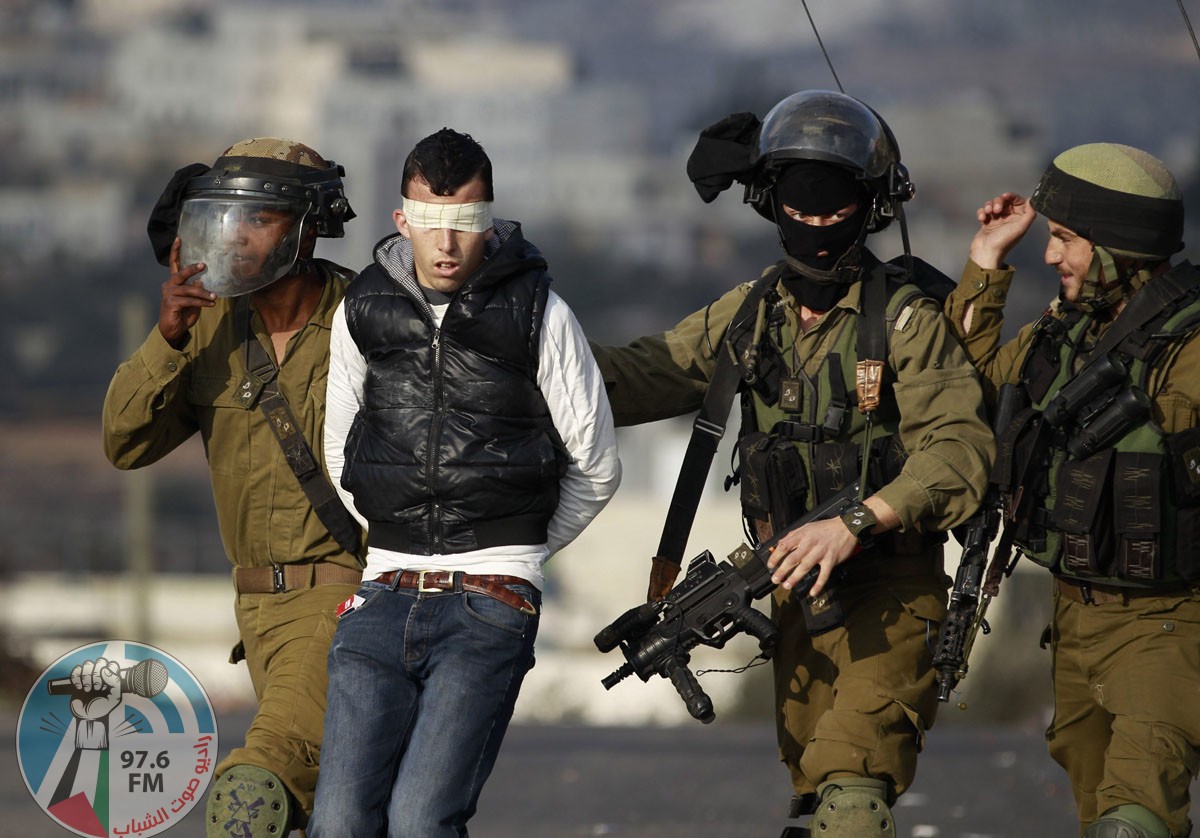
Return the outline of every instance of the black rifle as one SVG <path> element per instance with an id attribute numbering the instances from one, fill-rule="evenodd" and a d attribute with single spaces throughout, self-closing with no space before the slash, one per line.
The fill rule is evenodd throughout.
<path id="1" fill-rule="evenodd" d="M 619 646 L 627 662 L 601 682 L 607 690 L 634 673 L 645 683 L 655 674 L 669 679 L 695 719 L 707 724 L 715 718 L 712 702 L 688 667 L 690 650 L 700 644 L 720 649 L 741 631 L 758 638 L 761 658 L 769 659 L 778 637 L 778 628 L 768 617 L 754 609 L 749 603 L 766 596 L 775 588 L 766 561 L 773 546 L 788 533 L 812 521 L 834 517 L 859 499 L 859 484 L 855 481 L 792 524 L 788 529 L 753 549 L 743 544 L 729 556 L 730 561 L 717 563 L 708 550 L 691 560 L 684 579 L 667 593 L 665 599 L 629 609 L 597 634 L 594 641 L 599 651 L 606 653 Z M 817 579 L 820 567 L 814 567 L 793 590 L 791 595 L 804 597 Z"/>
<path id="2" fill-rule="evenodd" d="M 1003 510 L 1003 498 L 999 487 L 990 482 L 984 499 L 975 515 L 965 523 L 962 539 L 962 556 L 948 604 L 947 614 L 940 631 L 932 663 L 938 676 L 938 700 L 948 702 L 950 695 L 961 679 L 966 676 L 969 656 L 978 632 L 991 633 L 985 617 L 988 606 L 995 592 L 985 588 L 984 577 L 988 562 L 989 550 L 999 531 Z M 1004 431 L 1012 420 L 1016 404 L 1021 392 L 1016 385 L 1006 384 L 1000 388 L 994 429 L 997 435 Z"/>
<path id="3" fill-rule="evenodd" d="M 1149 417 L 1149 400 L 1141 390 L 1128 386 L 1127 368 L 1116 354 L 1097 357 L 1058 391 L 1039 415 L 1035 410 L 1025 434 L 1009 439 L 1006 444 L 1023 449 L 1015 454 L 1024 462 L 1004 487 L 992 483 L 978 512 L 965 526 L 963 552 L 932 663 L 938 675 L 938 698 L 945 703 L 967 672 L 969 656 L 978 632 L 990 633 L 985 616 L 991 600 L 997 595 L 1002 576 L 1010 575 L 1015 564 L 1012 557 L 1019 526 L 1032 520 L 1043 498 L 1034 488 L 1048 471 L 1052 446 L 1057 439 L 1074 459 L 1082 459 L 1111 444 Z M 1022 393 L 1016 385 L 1005 384 L 1000 389 L 994 426 L 999 439 L 1017 414 Z M 1005 524 L 988 570 L 988 552 L 1004 517 Z"/>

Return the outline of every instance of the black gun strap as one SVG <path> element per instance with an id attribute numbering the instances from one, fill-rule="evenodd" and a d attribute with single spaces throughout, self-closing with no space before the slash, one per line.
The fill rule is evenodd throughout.
<path id="1" fill-rule="evenodd" d="M 236 308 L 236 326 L 243 339 L 244 355 L 247 377 L 243 385 L 243 395 L 253 398 L 257 389 L 258 405 L 284 453 L 287 462 L 319 519 L 340 546 L 362 564 L 360 528 L 343 504 L 314 454 L 278 384 L 278 367 L 252 330 L 249 304 L 243 296 Z"/>
<path id="2" fill-rule="evenodd" d="M 735 395 L 743 374 L 735 354 L 733 342 L 729 338 L 735 329 L 753 326 L 759 302 L 776 284 L 783 270 L 782 265 L 763 276 L 753 285 L 732 319 L 718 346 L 715 368 L 700 409 L 693 424 L 693 428 L 664 524 L 656 559 L 666 559 L 678 568 L 681 564 L 700 499 L 719 443 L 724 435 Z"/>
<path id="3" fill-rule="evenodd" d="M 886 334 L 887 276 L 882 264 L 878 264 L 862 278 L 859 321 L 857 327 L 855 352 L 858 361 L 886 361 Z"/>
<path id="4" fill-rule="evenodd" d="M 1088 364 L 1106 356 L 1109 352 L 1121 349 L 1120 345 L 1128 338 L 1155 319 L 1179 310 L 1200 295 L 1200 286 L 1195 269 L 1185 263 L 1150 280 L 1133 297 L 1097 342 L 1089 357 Z"/>

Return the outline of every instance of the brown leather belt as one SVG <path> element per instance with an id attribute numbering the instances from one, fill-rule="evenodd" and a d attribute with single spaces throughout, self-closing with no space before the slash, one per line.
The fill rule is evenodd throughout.
<path id="1" fill-rule="evenodd" d="M 509 589 L 506 585 L 531 586 L 528 581 L 519 577 L 504 575 L 474 575 L 458 572 L 461 582 L 461 589 L 489 596 L 529 615 L 537 614 L 537 610 L 525 597 Z M 421 592 L 446 592 L 458 590 L 455 583 L 456 571 L 416 571 L 406 570 L 384 572 L 371 581 L 398 588 L 415 589 Z"/>
<path id="2" fill-rule="evenodd" d="M 1101 604 L 1120 603 L 1127 604 L 1130 600 L 1186 594 L 1190 587 L 1187 583 L 1178 583 L 1156 588 L 1138 588 L 1115 586 L 1056 576 L 1055 581 L 1058 592 L 1063 596 L 1073 601 L 1086 604 Z"/>
<path id="3" fill-rule="evenodd" d="M 325 561 L 308 563 L 292 563 L 250 568 L 235 568 L 234 575 L 235 590 L 240 594 L 281 593 L 322 585 L 333 584 L 358 585 L 361 580 L 361 571 Z"/>

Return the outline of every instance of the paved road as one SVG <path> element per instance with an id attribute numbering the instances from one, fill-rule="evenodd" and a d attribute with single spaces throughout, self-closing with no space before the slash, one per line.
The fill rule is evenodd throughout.
<path id="1" fill-rule="evenodd" d="M 473 838 L 573 838 L 577 836 L 621 836 L 625 838 L 776 838 L 787 823 L 784 814 L 790 793 L 784 769 L 774 759 L 773 731 L 767 723 L 718 723 L 708 727 L 654 728 L 515 727 L 510 733 L 495 772 L 484 793 L 472 832 Z M 1077 835 L 1069 789 L 1058 767 L 1046 756 L 1040 731 L 1033 727 L 973 727 L 944 725 L 931 734 L 916 784 L 896 809 L 899 838 L 1053 838 Z M 0 714 L 0 834 L 33 838 L 54 838 L 71 834 L 49 819 L 31 799 L 20 777 L 15 754 L 16 714 Z M 203 838 L 202 808 L 198 805 L 181 824 L 161 834 L 174 838 Z M 221 718 L 222 752 L 240 739 L 248 719 L 244 714 Z"/>

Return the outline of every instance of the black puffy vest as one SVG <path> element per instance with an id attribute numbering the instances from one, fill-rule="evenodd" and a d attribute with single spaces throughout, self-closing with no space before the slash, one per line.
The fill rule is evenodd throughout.
<path id="1" fill-rule="evenodd" d="M 344 297 L 348 330 L 368 365 L 363 401 L 347 439 L 342 485 L 354 495 L 355 506 L 369 520 L 368 545 L 421 555 L 458 553 L 490 546 L 545 543 L 547 525 L 558 505 L 558 483 L 566 467 L 566 455 L 536 381 L 538 342 L 550 284 L 545 261 L 517 228 L 453 296 L 439 328 L 434 328 L 429 307 L 412 277 L 393 278 L 377 261 L 358 276 Z"/>

